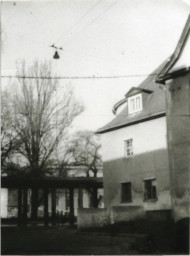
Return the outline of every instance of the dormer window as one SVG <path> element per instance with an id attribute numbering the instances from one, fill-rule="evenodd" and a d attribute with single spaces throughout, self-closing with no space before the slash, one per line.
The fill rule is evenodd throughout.
<path id="1" fill-rule="evenodd" d="M 128 108 L 129 114 L 135 113 L 141 111 L 142 109 L 142 94 L 137 94 L 128 98 Z"/>
<path id="2" fill-rule="evenodd" d="M 121 100 L 117 103 L 114 105 L 113 110 L 112 110 L 115 115 L 116 113 L 118 108 L 127 102 L 128 102 L 128 114 L 130 114 L 138 112 L 142 110 L 143 108 L 142 100 L 144 102 L 149 94 L 153 93 L 154 92 L 140 87 L 132 87 L 127 93 L 125 96 L 125 98 Z"/>

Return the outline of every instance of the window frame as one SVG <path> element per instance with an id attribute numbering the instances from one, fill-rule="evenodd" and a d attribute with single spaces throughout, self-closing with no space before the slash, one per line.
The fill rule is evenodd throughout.
<path id="1" fill-rule="evenodd" d="M 120 192 L 121 190 L 120 199 L 120 203 L 123 204 L 127 203 L 131 203 L 133 202 L 132 197 L 132 182 L 128 181 L 127 182 L 125 181 L 121 182 L 120 183 Z M 123 195 L 124 191 L 124 187 L 122 186 L 127 185 L 125 184 L 130 185 L 130 192 L 129 199 L 127 199 L 123 198 L 127 195 Z"/>
<path id="2" fill-rule="evenodd" d="M 126 158 L 133 157 L 134 156 L 133 143 L 133 138 L 128 139 L 124 140 L 124 155 Z M 128 155 L 128 151 L 130 151 L 129 153 Z"/>
<path id="3" fill-rule="evenodd" d="M 142 98 L 142 94 L 140 93 L 138 94 L 137 94 L 128 98 L 128 113 L 131 114 L 141 111 L 143 109 Z M 137 105 L 137 100 L 139 97 L 139 102 Z M 139 105 L 138 107 L 136 106 Z M 133 101 L 133 105 L 132 103 Z"/>
<path id="4" fill-rule="evenodd" d="M 143 193 L 144 201 L 145 202 L 153 202 L 158 200 L 157 189 L 156 178 L 147 178 L 143 180 L 143 187 L 144 195 Z M 146 191 L 147 187 L 146 189 L 146 183 L 149 183 L 147 182 L 151 182 L 151 183 L 150 187 L 151 191 Z M 147 195 L 150 193 L 150 196 Z M 153 183 L 154 181 L 154 185 Z"/>

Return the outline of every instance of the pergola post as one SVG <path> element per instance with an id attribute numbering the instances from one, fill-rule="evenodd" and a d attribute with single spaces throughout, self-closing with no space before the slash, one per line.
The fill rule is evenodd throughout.
<path id="1" fill-rule="evenodd" d="M 79 209 L 83 208 L 83 189 L 84 188 L 80 187 L 78 189 L 78 208 L 81 208 Z"/>
<path id="2" fill-rule="evenodd" d="M 46 187 L 44 190 L 44 225 L 47 226 L 48 226 L 48 190 Z"/>
<path id="3" fill-rule="evenodd" d="M 52 225 L 56 225 L 56 189 L 52 189 L 51 191 L 51 194 L 52 198 L 51 196 L 52 202 L 51 206 L 52 210 L 52 216 L 51 214 Z"/>
<path id="4" fill-rule="evenodd" d="M 70 206 L 69 219 L 70 225 L 73 225 L 74 223 L 74 189 L 73 188 L 69 188 L 69 202 Z"/>
<path id="5" fill-rule="evenodd" d="M 31 217 L 33 220 L 37 220 L 38 216 L 38 191 L 39 193 L 38 188 L 32 188 L 31 203 Z"/>
<path id="6" fill-rule="evenodd" d="M 27 200 L 28 202 L 27 198 L 28 200 L 27 196 L 28 198 L 27 188 L 24 188 L 23 191 L 23 225 L 27 225 L 27 215 L 28 205 L 26 204 L 28 204 Z"/>
<path id="7" fill-rule="evenodd" d="M 92 196 L 92 207 L 94 208 L 98 208 L 98 190 L 95 186 L 93 189 Z"/>
<path id="8" fill-rule="evenodd" d="M 23 193 L 22 195 L 22 189 L 19 188 L 18 191 L 18 226 L 21 226 L 22 224 L 22 197 Z"/>

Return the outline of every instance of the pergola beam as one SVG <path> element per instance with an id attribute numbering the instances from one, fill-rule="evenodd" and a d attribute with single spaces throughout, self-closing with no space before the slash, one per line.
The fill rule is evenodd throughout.
<path id="1" fill-rule="evenodd" d="M 31 177 L 13 177 L 7 176 L 1 178 L 1 188 L 35 188 L 39 189 L 50 188 L 57 188 L 55 189 L 62 188 L 68 188 L 68 189 L 72 187 L 77 188 L 81 187 L 86 188 L 94 188 L 92 187 L 99 188 L 103 188 L 103 180 L 102 178 L 98 178 L 76 177 L 65 178 L 53 177 L 35 178 Z"/>

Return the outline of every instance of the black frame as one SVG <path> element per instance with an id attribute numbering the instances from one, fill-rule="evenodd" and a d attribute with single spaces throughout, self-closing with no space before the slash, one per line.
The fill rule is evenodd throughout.
<path id="1" fill-rule="evenodd" d="M 132 183 L 130 182 L 122 182 L 121 185 L 121 203 L 128 203 L 132 202 Z"/>

